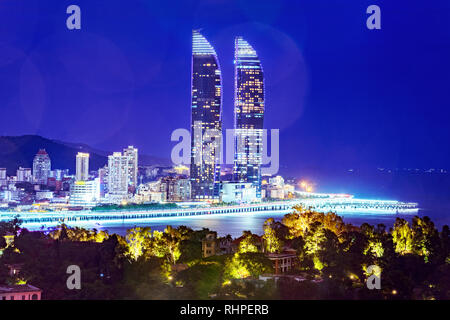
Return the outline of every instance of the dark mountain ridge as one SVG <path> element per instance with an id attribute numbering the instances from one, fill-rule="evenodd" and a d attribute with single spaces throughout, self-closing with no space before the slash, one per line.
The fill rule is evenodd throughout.
<path id="1" fill-rule="evenodd" d="M 45 149 L 49 155 L 52 162 L 52 169 L 69 169 L 71 173 L 75 173 L 76 157 L 77 152 L 86 152 L 90 154 L 90 170 L 97 170 L 107 164 L 107 157 L 111 152 L 100 150 L 81 143 L 70 143 L 57 140 L 52 140 L 36 135 L 24 135 L 22 136 L 0 136 L 0 168 L 7 168 L 7 175 L 15 175 L 16 171 L 19 167 L 31 168 L 34 156 L 41 149 Z M 139 154 L 139 165 L 170 165 L 169 160 L 146 155 Z"/>

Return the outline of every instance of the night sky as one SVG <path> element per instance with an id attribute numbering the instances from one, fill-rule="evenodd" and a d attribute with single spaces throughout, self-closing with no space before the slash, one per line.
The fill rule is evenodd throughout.
<path id="1" fill-rule="evenodd" d="M 144 153 L 167 158 L 174 143 L 170 142 L 171 132 L 177 128 L 190 128 L 191 29 L 202 28 L 203 34 L 216 49 L 223 74 L 224 96 L 223 116 L 224 128 L 232 128 L 233 112 L 233 37 L 241 35 L 258 51 L 265 72 L 266 96 L 265 128 L 281 128 L 281 165 L 293 171 L 310 166 L 328 166 L 332 164 L 344 167 L 372 166 L 377 167 L 449 168 L 450 34 L 450 0 L 420 1 L 393 0 L 349 1 L 339 0 L 279 1 L 232 1 L 228 0 L 190 1 L 122 0 L 118 1 L 82 0 L 0 0 L 0 135 L 36 134 L 69 142 L 82 142 L 103 150 L 118 151 L 132 143 Z M 80 5 L 82 14 L 81 30 L 69 31 L 66 27 L 66 7 L 71 4 Z M 367 30 L 366 25 L 366 9 L 371 3 L 381 6 L 382 30 Z"/>

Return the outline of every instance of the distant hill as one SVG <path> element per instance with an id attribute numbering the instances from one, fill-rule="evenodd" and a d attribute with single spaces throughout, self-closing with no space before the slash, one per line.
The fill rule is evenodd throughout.
<path id="1" fill-rule="evenodd" d="M 95 149 L 85 144 L 77 143 L 72 143 L 47 139 L 43 137 L 35 135 L 25 135 L 23 136 L 0 136 L 0 167 L 7 168 L 8 175 L 14 175 L 19 166 L 24 167 L 31 168 L 33 159 L 39 149 L 45 149 L 51 158 L 52 164 L 52 168 L 63 169 L 69 169 L 73 174 L 75 171 L 75 160 L 77 152 L 86 152 L 90 154 L 90 170 L 96 170 L 107 163 L 107 157 L 111 152 Z M 139 165 L 170 165 L 170 160 L 139 154 Z"/>

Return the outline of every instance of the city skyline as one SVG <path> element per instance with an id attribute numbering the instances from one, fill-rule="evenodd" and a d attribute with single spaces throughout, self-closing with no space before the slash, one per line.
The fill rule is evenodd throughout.
<path id="1" fill-rule="evenodd" d="M 281 311 L 298 312 L 302 306 L 281 301 L 337 300 L 341 301 L 450 300 L 450 163 L 448 117 L 450 70 L 450 1 L 437 0 L 431 6 L 422 1 L 395 2 L 288 0 L 187 0 L 164 2 L 149 0 L 106 1 L 4 0 L 0 2 L 0 118 L 0 300 L 174 300 L 166 305 L 157 301 L 153 309 L 165 312 L 165 317 L 281 317 Z"/>
<path id="2" fill-rule="evenodd" d="M 404 15 L 394 17 L 399 4 L 387 3 L 384 15 L 387 25 L 376 33 L 366 30 L 364 10 L 357 6 L 350 6 L 345 11 L 335 3 L 323 8 L 313 4 L 281 2 L 251 11 L 237 4 L 177 4 L 173 6 L 177 22 L 176 29 L 159 19 L 147 19 L 152 10 L 140 7 L 136 1 L 130 1 L 130 17 L 118 15 L 120 7 L 114 5 L 98 23 L 89 19 L 78 34 L 60 30 L 57 23 L 61 17 L 50 15 L 48 22 L 31 13 L 45 11 L 50 4 L 43 0 L 39 9 L 33 1 L 26 3 L 32 9 L 24 12 L 24 2 L 17 1 L 16 16 L 1 16 L 11 27 L 11 32 L 3 34 L 5 47 L 2 52 L 4 75 L 0 80 L 5 90 L 1 98 L 4 116 L 0 121 L 2 135 L 40 134 L 45 137 L 71 142 L 82 142 L 104 150 L 116 150 L 123 145 L 137 144 L 143 153 L 168 158 L 170 154 L 170 133 L 177 128 L 189 128 L 189 58 L 191 29 L 202 27 L 223 61 L 223 128 L 233 128 L 233 52 L 231 44 L 236 35 L 241 35 L 258 48 L 267 76 L 267 105 L 274 106 L 267 111 L 266 128 L 280 128 L 282 167 L 289 167 L 296 171 L 313 166 L 326 167 L 325 154 L 344 167 L 364 166 L 400 168 L 444 167 L 449 162 L 448 153 L 442 147 L 449 138 L 441 115 L 446 115 L 444 86 L 450 73 L 444 59 L 448 54 L 448 30 L 440 26 L 441 20 L 428 19 L 432 12 L 443 14 L 442 2 L 426 10 L 423 18 L 430 22 L 422 26 L 422 32 L 416 36 L 411 33 L 413 23 L 423 11 L 418 8 L 406 8 Z M 107 20 L 116 21 L 123 27 L 120 33 L 109 32 Z M 84 8 L 93 18 L 95 5 L 87 3 Z M 438 44 L 443 50 L 431 53 L 427 48 Z M 307 18 L 319 12 L 324 18 L 318 21 Z M 307 150 L 309 156 L 299 161 L 300 150 Z M 31 34 L 35 23 L 46 26 Z M 24 31 L 19 31 L 16 21 L 22 21 Z M 159 105 L 157 116 L 149 105 Z M 348 14 L 355 18 L 348 20 L 338 18 Z M 439 68 L 433 67 L 432 61 L 441 61 Z M 146 21 L 152 26 L 144 28 L 140 21 Z M 146 134 L 155 137 L 150 144 L 146 138 Z M 160 10 L 169 10 L 168 5 L 161 4 Z M 415 65 L 413 61 L 425 61 L 425 65 Z M 133 42 L 126 40 L 130 34 L 135 35 Z M 13 123 L 9 118 L 22 119 L 19 123 Z M 94 120 L 104 118 L 100 127 Z M 195 18 L 186 18 L 196 10 Z M 289 11 L 302 13 L 294 17 Z M 92 50 L 94 41 L 99 51 Z M 79 119 L 73 112 L 83 115 Z"/>

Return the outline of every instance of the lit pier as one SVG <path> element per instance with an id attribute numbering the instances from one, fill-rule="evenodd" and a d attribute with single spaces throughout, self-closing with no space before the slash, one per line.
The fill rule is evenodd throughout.
<path id="1" fill-rule="evenodd" d="M 342 195 L 344 196 L 329 196 L 308 198 L 273 202 L 265 202 L 256 204 L 221 206 L 195 207 L 186 208 L 125 211 L 118 211 L 102 212 L 86 210 L 82 211 L 67 211 L 38 213 L 32 212 L 0 212 L 0 221 L 10 220 L 19 214 L 25 228 L 28 225 L 51 226 L 63 223 L 69 224 L 90 221 L 113 221 L 136 220 L 145 220 L 159 218 L 169 218 L 192 217 L 203 215 L 254 214 L 267 212 L 282 213 L 289 213 L 293 211 L 293 207 L 299 205 L 306 207 L 311 207 L 318 211 L 328 212 L 332 211 L 339 214 L 348 213 L 387 214 L 413 214 L 418 212 L 417 203 L 409 203 L 394 201 L 355 199 L 350 196 Z"/>

